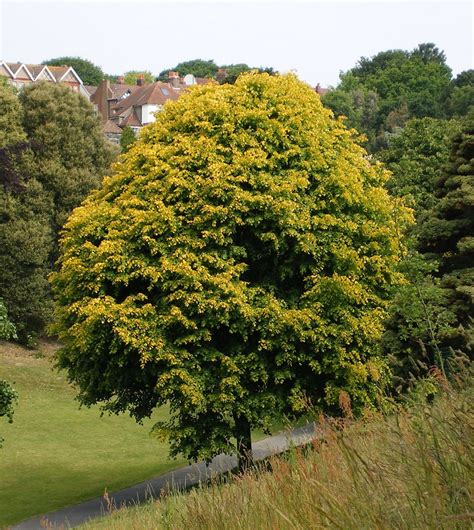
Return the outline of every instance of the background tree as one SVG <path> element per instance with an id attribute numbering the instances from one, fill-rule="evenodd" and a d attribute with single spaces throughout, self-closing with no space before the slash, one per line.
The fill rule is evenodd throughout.
<path id="1" fill-rule="evenodd" d="M 105 74 L 100 67 L 94 64 L 89 60 L 74 56 L 64 56 L 63 57 L 53 58 L 43 62 L 42 64 L 53 66 L 61 66 L 65 65 L 73 67 L 76 72 L 85 85 L 97 85 L 105 78 Z"/>
<path id="2" fill-rule="evenodd" d="M 22 91 L 16 106 L 10 106 L 9 113 L 6 117 L 10 124 L 17 123 L 17 128 L 8 138 L 25 138 L 25 142 L 6 147 L 2 150 L 0 144 L 0 170 L 3 186 L 0 190 L 0 294 L 5 301 L 21 341 L 27 342 L 32 335 L 41 332 L 48 323 L 51 316 L 51 296 L 47 277 L 57 256 L 57 235 L 72 209 L 80 203 L 91 190 L 99 185 L 102 177 L 111 160 L 111 152 L 104 139 L 97 116 L 87 100 L 63 86 L 44 83 L 33 84 Z M 6 185 L 8 175 L 15 177 L 15 186 Z M 18 108 L 20 108 L 21 127 L 18 123 Z M 0 106 L 3 92 L 0 88 Z"/>
<path id="3" fill-rule="evenodd" d="M 379 95 L 380 99 L 378 118 L 378 125 L 382 126 L 389 113 L 406 103 L 411 117 L 435 117 L 440 118 L 445 116 L 444 99 L 446 91 L 451 79 L 451 69 L 446 65 L 444 53 L 439 51 L 434 44 L 421 44 L 411 52 L 397 50 L 382 52 L 370 59 L 362 58 L 357 65 L 350 71 L 358 86 L 374 91 Z M 344 75 L 341 75 L 341 87 L 344 87 Z"/>
<path id="4" fill-rule="evenodd" d="M 120 145 L 122 153 L 127 152 L 130 148 L 135 142 L 136 141 L 136 137 L 134 132 L 132 128 L 128 126 L 125 126 L 122 131 L 122 134 L 120 140 Z"/>
<path id="5" fill-rule="evenodd" d="M 447 111 L 449 116 L 466 116 L 473 107 L 474 109 L 474 70 L 471 69 L 460 73 L 452 82 L 450 88 L 447 100 Z"/>
<path id="6" fill-rule="evenodd" d="M 54 205 L 51 213 L 52 225 L 55 234 L 62 227 L 73 208 L 79 204 L 91 190 L 98 187 L 105 172 L 109 166 L 113 156 L 113 151 L 104 138 L 98 118 L 92 106 L 87 100 L 63 86 L 44 83 L 31 85 L 21 92 L 20 99 L 23 110 L 23 127 L 29 139 L 33 139 L 41 145 L 40 153 L 32 161 L 32 172 L 45 191 L 53 200 Z"/>
<path id="7" fill-rule="evenodd" d="M 435 190 L 438 181 L 442 174 L 443 167 L 449 157 L 453 136 L 460 131 L 461 124 L 455 120 L 442 120 L 431 118 L 411 119 L 403 129 L 399 129 L 398 133 L 389 135 L 387 148 L 378 153 L 378 158 L 385 163 L 388 168 L 393 174 L 392 178 L 388 181 L 387 186 L 391 193 L 408 201 L 409 206 L 413 208 L 417 217 L 433 207 L 436 201 Z"/>
<path id="8" fill-rule="evenodd" d="M 156 434 L 169 437 L 173 456 L 180 452 L 190 459 L 206 458 L 237 448 L 242 467 L 249 457 L 252 428 L 268 427 L 272 419 L 283 413 L 302 414 L 306 401 L 327 412 L 337 412 L 341 395 L 351 400 L 354 412 L 373 403 L 387 373 L 377 346 L 390 287 L 399 277 L 394 268 L 398 260 L 397 228 L 401 229 L 409 215 L 382 189 L 387 174 L 380 164 L 371 164 L 348 130 L 325 109 L 312 89 L 292 76 L 242 75 L 234 85 L 207 85 L 184 95 L 165 108 L 116 167 L 116 174 L 70 216 L 61 242 L 60 271 L 52 276 L 57 301 L 55 330 L 65 346 L 58 355 L 58 365 L 68 371 L 69 379 L 78 385 L 80 401 L 87 405 L 100 402 L 111 412 L 128 412 L 138 420 L 150 415 L 155 407 L 169 402 L 170 422 L 156 425 Z"/>
<path id="9" fill-rule="evenodd" d="M 414 51 L 392 50 L 381 52 L 371 58 L 361 58 L 356 66 L 341 75 L 339 84 L 334 95 L 328 94 L 324 97 L 324 101 L 337 115 L 343 114 L 349 118 L 349 123 L 369 138 L 368 148 L 373 152 L 385 147 L 385 131 L 394 132 L 394 128 L 402 126 L 409 118 L 424 117 L 445 118 L 448 112 L 446 100 L 450 92 L 451 70 L 447 65 L 445 55 L 433 44 L 420 44 Z M 364 94 L 376 94 L 369 99 L 370 118 L 361 123 L 357 120 L 361 105 L 356 103 L 356 95 L 359 90 Z M 372 104 L 376 99 L 376 107 Z M 363 112 L 367 117 L 367 109 Z M 349 95 L 344 98 L 344 93 Z"/>
<path id="10" fill-rule="evenodd" d="M 261 73 L 267 73 L 271 75 L 275 75 L 276 73 L 273 68 L 269 67 L 251 67 L 243 63 L 235 64 L 223 65 L 219 67 L 225 69 L 226 73 L 226 77 L 222 79 L 221 83 L 226 83 L 233 84 L 241 74 L 252 71 L 255 71 Z"/>
<path id="11" fill-rule="evenodd" d="M 433 258 L 438 264 L 438 274 L 449 298 L 448 303 L 456 314 L 457 329 L 443 342 L 443 346 L 461 350 L 472 355 L 474 348 L 474 331 L 472 319 L 474 314 L 474 148 L 474 112 L 471 112 L 464 123 L 462 131 L 455 136 L 449 161 L 444 173 L 437 183 L 435 192 L 437 201 L 421 224 L 419 232 L 419 250 L 429 258 Z"/>
<path id="12" fill-rule="evenodd" d="M 214 78 L 216 73 L 217 73 L 218 67 L 213 60 L 194 59 L 192 60 L 182 62 L 171 68 L 166 69 L 160 72 L 158 79 L 165 82 L 168 78 L 168 71 L 174 71 L 178 72 L 180 76 L 184 76 L 188 74 L 192 74 L 196 77 L 209 78 Z"/>
<path id="13" fill-rule="evenodd" d="M 453 350 L 461 350 L 468 354 L 472 352 L 472 315 L 474 291 L 473 286 L 472 251 L 469 247 L 473 226 L 472 203 L 473 189 L 472 134 L 468 128 L 461 134 L 461 123 L 426 118 L 411 121 L 400 135 L 393 138 L 391 147 L 381 154 L 394 173 L 391 186 L 392 192 L 406 197 L 415 209 L 418 223 L 411 233 L 410 251 L 405 257 L 403 267 L 410 282 L 398 288 L 390 313 L 382 343 L 384 350 L 390 353 L 397 386 L 402 389 L 409 385 L 412 378 L 426 375 L 434 365 L 445 371 L 447 359 L 452 356 Z M 445 166 L 451 155 L 452 162 L 447 171 Z"/>
<path id="14" fill-rule="evenodd" d="M 212 60 L 196 59 L 179 63 L 175 66 L 162 71 L 157 78 L 157 80 L 167 82 L 169 70 L 178 72 L 180 76 L 184 76 L 188 74 L 192 74 L 196 77 L 215 79 L 218 69 L 222 68 L 226 70 L 226 76 L 219 82 L 233 84 L 240 74 L 255 70 L 262 73 L 276 74 L 272 67 L 251 67 L 244 63 L 224 65 L 218 65 Z"/>
<path id="15" fill-rule="evenodd" d="M 338 89 L 329 91 L 321 98 L 324 105 L 332 110 L 336 117 L 344 116 L 346 120 L 345 123 L 347 127 L 354 128 L 367 137 L 366 146 L 372 150 L 376 140 L 376 124 L 378 108 L 378 95 L 373 91 L 358 88 L 348 92 Z"/>
<path id="16" fill-rule="evenodd" d="M 135 85 L 137 84 L 137 79 L 143 76 L 143 79 L 146 84 L 153 83 L 154 81 L 154 76 L 148 71 L 138 71 L 132 70 L 134 71 L 129 71 L 124 74 L 124 84 Z"/>

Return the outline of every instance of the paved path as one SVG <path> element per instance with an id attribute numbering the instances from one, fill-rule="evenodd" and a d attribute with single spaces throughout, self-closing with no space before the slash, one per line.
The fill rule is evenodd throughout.
<path id="1" fill-rule="evenodd" d="M 178 489 L 184 489 L 200 483 L 218 475 L 229 471 L 236 467 L 238 459 L 234 456 L 218 455 L 208 466 L 204 463 L 190 465 L 156 477 L 131 487 L 109 494 L 109 501 L 115 507 L 119 507 L 141 503 L 151 498 L 159 498 L 161 491 L 171 488 Z M 77 526 L 91 519 L 105 515 L 108 511 L 107 503 L 104 498 L 100 497 L 77 505 L 68 507 L 30 519 L 12 527 L 12 530 L 38 530 L 46 528 L 71 528 Z M 302 445 L 312 440 L 315 433 L 315 424 L 309 424 L 291 431 L 267 438 L 253 444 L 254 459 L 259 460 L 284 451 L 290 447 Z"/>

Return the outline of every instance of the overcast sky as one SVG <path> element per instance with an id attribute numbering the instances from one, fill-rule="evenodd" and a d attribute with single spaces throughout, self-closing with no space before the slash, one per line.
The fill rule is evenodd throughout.
<path id="1" fill-rule="evenodd" d="M 143 1 L 46 2 L 42 1 L 0 0 L 0 59 L 15 62 L 38 63 L 50 58 L 67 55 L 82 56 L 101 66 L 106 73 L 119 74 L 132 69 L 146 69 L 155 74 L 182 61 L 196 58 L 213 59 L 219 64 L 244 62 L 252 66 L 271 66 L 280 71 L 295 70 L 302 79 L 314 85 L 319 82 L 324 86 L 337 84 L 339 73 L 352 67 L 361 56 L 371 56 L 382 50 L 398 48 L 411 50 L 421 42 L 433 42 L 446 53 L 448 62 L 455 74 L 473 67 L 473 10 L 471 2 L 442 1 L 400 2 L 371 1 L 367 2 L 351 1 L 256 2 L 244 1 L 197 2 L 190 0 L 181 2 Z"/>

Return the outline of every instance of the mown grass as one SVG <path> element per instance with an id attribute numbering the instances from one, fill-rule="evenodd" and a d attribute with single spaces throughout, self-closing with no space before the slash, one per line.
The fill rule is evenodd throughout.
<path id="1" fill-rule="evenodd" d="M 140 425 L 126 415 L 101 417 L 98 407 L 79 409 L 74 390 L 67 382 L 64 374 L 53 370 L 50 358 L 57 345 L 43 342 L 39 351 L 31 351 L 12 344 L 0 341 L 0 378 L 12 382 L 19 395 L 12 424 L 8 424 L 4 417 L 0 421 L 0 433 L 6 439 L 0 451 L 0 527 L 18 522 L 24 519 L 102 495 L 138 483 L 187 463 L 184 459 L 170 460 L 168 456 L 169 445 L 149 436 L 153 423 L 167 418 L 167 408 L 157 410 L 151 419 Z M 254 432 L 254 441 L 266 437 L 263 432 Z M 273 430 L 278 431 L 287 425 L 275 423 Z"/>
<path id="2" fill-rule="evenodd" d="M 227 484 L 217 484 L 184 494 L 176 493 L 141 507 L 118 510 L 111 515 L 83 526 L 83 530 L 103 529 L 112 530 L 173 529 L 304 529 L 332 528 L 337 529 L 472 529 L 474 522 L 473 493 L 474 489 L 473 446 L 474 442 L 473 381 L 461 389 L 446 388 L 433 405 L 417 404 L 387 417 L 371 415 L 355 423 L 348 421 L 343 425 L 323 424 L 324 437 L 314 441 L 313 446 L 305 451 L 294 451 L 289 458 L 271 460 L 272 472 L 244 475 Z"/>
<path id="3" fill-rule="evenodd" d="M 101 495 L 105 489 L 109 491 L 117 490 L 179 466 L 185 462 L 168 459 L 168 445 L 149 437 L 152 419 L 141 426 L 127 416 L 101 416 L 98 408 L 80 409 L 74 398 L 75 392 L 66 382 L 65 375 L 52 370 L 50 360 L 35 353 L 6 343 L 0 343 L 0 378 L 13 382 L 19 396 L 12 424 L 8 424 L 3 418 L 0 424 L 1 434 L 6 439 L 0 453 L 0 527 L 48 511 Z M 163 419 L 168 415 L 166 409 L 159 409 L 152 420 Z"/>

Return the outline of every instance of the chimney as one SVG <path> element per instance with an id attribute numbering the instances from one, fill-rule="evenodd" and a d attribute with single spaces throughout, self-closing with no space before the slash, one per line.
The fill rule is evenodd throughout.
<path id="1" fill-rule="evenodd" d="M 219 82 L 223 81 L 227 76 L 227 72 L 225 68 L 218 68 L 216 75 L 216 80 Z"/>
<path id="2" fill-rule="evenodd" d="M 143 74 L 138 74 L 136 84 L 139 86 L 143 86 L 145 84 L 144 79 L 144 74 L 142 73 Z"/>
<path id="3" fill-rule="evenodd" d="M 180 80 L 178 72 L 174 71 L 169 71 L 168 74 L 168 81 L 170 85 L 174 87 L 178 87 L 180 83 Z"/>
<path id="4" fill-rule="evenodd" d="M 109 101 L 108 101 L 110 94 L 110 84 L 109 80 L 102 80 L 94 94 L 92 95 L 91 100 L 97 107 L 97 109 L 101 116 L 102 123 L 105 123 L 109 118 Z"/>
<path id="5" fill-rule="evenodd" d="M 117 84 L 124 84 L 124 77 L 125 76 L 121 75 L 117 77 Z"/>

